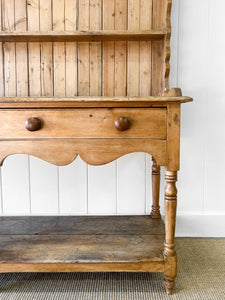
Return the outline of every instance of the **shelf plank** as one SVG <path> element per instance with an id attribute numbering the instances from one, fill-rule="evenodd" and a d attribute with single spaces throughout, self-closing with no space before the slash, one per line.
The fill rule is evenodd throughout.
<path id="1" fill-rule="evenodd" d="M 17 236 L 0 236 L 1 246 L 0 262 L 3 263 L 9 262 L 14 263 L 69 263 L 74 262 L 72 263 L 117 262 L 132 262 L 155 261 L 163 261 L 163 254 L 162 256 L 164 236 L 155 235 L 141 236 L 123 235 L 60 235 L 35 236 L 27 235 Z"/>
<path id="2" fill-rule="evenodd" d="M 93 107 L 97 108 L 104 107 L 142 107 L 161 106 L 165 106 L 169 103 L 173 102 L 182 103 L 191 102 L 194 100 L 192 98 L 183 96 L 175 97 L 177 96 L 161 96 L 157 97 L 151 96 L 144 97 L 140 96 L 136 97 L 129 97 L 121 96 L 123 97 L 93 96 L 79 96 L 77 97 L 0 97 L 0 108 L 46 108 L 44 107 L 53 108 L 57 108 L 74 107 L 78 108 L 89 107 Z"/>
<path id="3" fill-rule="evenodd" d="M 77 271 L 75 270 L 84 271 L 120 271 L 158 271 L 162 272 L 164 268 L 163 246 L 164 238 L 164 223 L 160 220 L 154 220 L 147 216 L 110 216 L 96 217 L 92 216 L 82 217 L 63 217 L 0 217 L 0 272 L 23 271 Z"/>
<path id="4" fill-rule="evenodd" d="M 163 39 L 166 33 L 165 31 L 155 30 L 136 31 L 118 30 L 106 30 L 102 31 L 65 31 L 59 32 L 47 31 L 43 32 L 39 31 L 28 32 L 26 31 L 22 32 L 8 31 L 0 31 L 0 42 L 68 42 L 77 41 L 81 42 L 104 41 L 128 41 L 151 40 L 156 40 Z"/>

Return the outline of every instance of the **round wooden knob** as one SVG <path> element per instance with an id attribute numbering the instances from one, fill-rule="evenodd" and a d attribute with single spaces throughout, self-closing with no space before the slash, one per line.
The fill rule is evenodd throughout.
<path id="1" fill-rule="evenodd" d="M 121 117 L 123 116 L 119 117 L 115 122 L 115 125 L 116 129 L 120 131 L 124 131 L 128 129 L 129 129 L 130 125 L 129 120 L 125 117 Z"/>
<path id="2" fill-rule="evenodd" d="M 41 129 L 42 124 L 40 119 L 35 117 L 30 117 L 32 118 L 27 119 L 25 123 L 25 126 L 27 130 L 32 131 L 37 131 Z"/>

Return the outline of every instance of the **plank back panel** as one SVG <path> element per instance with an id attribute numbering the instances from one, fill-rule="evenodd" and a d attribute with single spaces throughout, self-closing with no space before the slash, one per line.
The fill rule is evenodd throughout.
<path id="1" fill-rule="evenodd" d="M 158 41 L 137 41 L 59 42 L 3 42 L 0 46 L 0 91 L 1 95 L 6 97 L 17 96 L 54 96 L 58 97 L 63 96 L 73 97 L 78 95 L 83 96 L 146 96 L 162 94 L 168 80 L 168 65 L 164 61 L 168 61 L 169 45 L 169 36 L 165 34 L 165 38 Z M 95 30 L 131 30 L 135 31 L 144 30 L 165 30 L 170 27 L 169 17 L 171 0 L 60 0 L 56 1 L 48 0 L 1 0 L 1 12 L 0 23 L 2 31 L 39 31 L 44 32 Z"/>

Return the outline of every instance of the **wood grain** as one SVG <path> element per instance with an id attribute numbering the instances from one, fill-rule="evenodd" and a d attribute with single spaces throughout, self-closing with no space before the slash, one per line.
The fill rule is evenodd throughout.
<path id="1" fill-rule="evenodd" d="M 52 108 L 56 107 L 60 108 L 67 107 L 93 107 L 98 108 L 103 107 L 147 107 L 156 106 L 154 107 L 162 106 L 167 107 L 168 104 L 173 103 L 182 103 L 191 102 L 194 100 L 189 97 L 176 97 L 174 96 L 154 97 L 103 97 L 99 96 L 95 97 L 84 97 L 80 96 L 78 97 L 53 97 L 49 98 L 45 97 L 14 97 L 0 98 L 0 107 L 9 108 L 14 108 L 19 107 L 23 108 L 28 107 L 32 108 L 33 107 L 47 107 Z"/>
<path id="2" fill-rule="evenodd" d="M 20 80 L 21 74 L 29 74 L 29 94 L 33 96 L 52 96 L 54 91 L 57 96 L 76 96 L 80 89 L 80 95 L 86 95 L 99 96 L 103 94 L 123 96 L 127 95 L 158 95 L 163 92 L 163 87 L 167 85 L 164 81 L 168 80 L 168 71 L 170 28 L 170 22 L 164 20 L 169 18 L 171 1 L 163 0 L 116 1 L 84 0 L 78 2 L 74 0 L 61 0 L 51 6 L 51 0 L 28 0 L 27 5 L 27 14 L 24 18 L 25 0 L 16 1 L 14 9 L 14 0 L 9 0 L 3 8 L 3 29 L 0 33 L 0 42 L 4 41 L 12 50 L 9 57 L 11 61 L 10 66 L 13 70 L 13 46 L 16 41 L 16 55 L 21 66 L 17 68 L 17 85 L 18 95 L 22 96 L 19 86 L 27 84 L 25 79 Z M 29 42 L 28 53 L 28 64 L 21 63 L 26 57 L 26 51 L 18 51 L 22 47 L 26 47 L 25 42 Z M 14 83 L 13 72 L 10 71 L 9 85 Z M 80 51 L 77 59 L 77 49 L 76 42 L 79 42 Z M 99 42 L 103 40 L 103 53 Z M 26 17 L 27 17 L 28 31 L 26 31 Z M 55 48 L 51 46 L 50 42 L 54 42 Z M 130 45 L 136 46 L 129 50 Z M 16 19 L 11 22 L 14 17 L 14 10 Z M 6 92 L 9 84 L 6 82 Z M 113 73 L 114 80 L 110 80 Z M 14 95 L 7 92 L 7 96 Z M 20 54 L 25 57 L 20 59 Z M 19 71 L 22 67 L 24 72 Z M 127 50 L 127 40 L 129 45 Z M 162 74 L 166 74 L 164 79 Z M 10 90 L 14 90 L 14 86 Z"/>
<path id="3" fill-rule="evenodd" d="M 90 94 L 91 96 L 100 95 L 102 94 L 102 46 L 101 42 L 94 42 L 90 43 Z M 102 8 L 102 1 L 100 0 L 90 0 L 90 29 L 93 30 L 101 30 L 102 28 L 102 18 L 101 14 Z"/>
<path id="4" fill-rule="evenodd" d="M 65 43 L 63 42 L 56 42 L 58 43 L 54 43 L 54 96 L 61 97 L 65 96 L 66 94 L 66 62 Z M 64 0 L 58 0 L 57 3 L 53 0 L 53 30 L 56 31 L 61 30 L 65 30 L 65 7 Z"/>
<path id="5" fill-rule="evenodd" d="M 49 42 L 43 43 L 42 42 L 40 46 L 41 48 L 41 86 L 42 96 L 50 97 L 53 96 L 53 48 L 52 43 L 48 41 Z M 52 20 L 51 0 L 40 0 L 40 29 L 41 31 L 48 30 L 52 30 L 53 27 Z"/>
<path id="6" fill-rule="evenodd" d="M 113 42 L 107 42 L 103 43 L 103 95 L 106 96 L 114 96 L 115 94 L 115 43 Z M 107 0 L 103 2 L 103 29 L 106 30 L 114 30 L 115 28 L 115 0 Z"/>
<path id="7" fill-rule="evenodd" d="M 27 43 L 16 43 L 16 92 L 17 96 L 28 96 L 28 79 L 27 56 L 28 50 Z M 27 19 L 26 12 L 26 0 L 16 0 L 15 3 L 15 30 L 18 31 L 22 30 L 26 30 L 27 25 L 26 20 Z"/>
<path id="8" fill-rule="evenodd" d="M 25 263 L 18 263 L 14 264 L 8 263 L 4 263 L 0 264 L 0 273 L 25 272 L 164 272 L 164 262 L 154 262 L 122 263 L 112 262 L 114 263 L 78 263 L 80 264 L 74 263 L 47 263 L 43 264 L 39 263 L 31 263 L 33 264 Z"/>
<path id="9" fill-rule="evenodd" d="M 160 40 L 164 38 L 166 34 L 166 31 L 156 30 L 144 30 L 140 31 L 130 30 L 129 31 L 125 30 L 85 30 L 80 29 L 79 31 L 68 31 L 68 29 L 64 31 L 57 30 L 59 31 L 54 32 L 46 30 L 42 32 L 38 31 L 26 32 L 27 31 L 12 32 L 8 32 L 0 31 L 0 42 L 50 42 L 86 42 L 109 41 L 137 41 L 156 40 Z M 96 0 L 90 0 L 93 1 L 98 1 Z"/>
<path id="10" fill-rule="evenodd" d="M 140 90 L 140 42 L 128 42 L 128 64 L 127 85 L 128 85 L 127 94 L 129 96 L 139 96 Z M 140 0 L 129 0 L 128 7 L 128 29 L 131 30 L 139 30 L 140 22 Z"/>
<path id="11" fill-rule="evenodd" d="M 4 86 L 5 92 L 5 96 L 16 96 L 16 62 L 15 43 L 6 43 L 4 44 L 3 44 L 4 66 L 4 74 L 5 88 Z M 4 1 L 3 9 L 4 17 L 4 22 L 3 27 L 6 32 L 15 30 L 15 22 L 14 15 L 15 9 L 14 4 L 14 0 L 10 0 L 8 1 Z"/>
<path id="12" fill-rule="evenodd" d="M 2 141 L 0 145 L 0 164 L 2 164 L 4 159 L 9 155 L 23 153 L 35 156 L 56 165 L 66 165 L 72 162 L 76 157 L 78 153 L 83 160 L 91 165 L 102 165 L 110 162 L 126 154 L 134 152 L 145 152 L 151 154 L 156 158 L 159 165 L 162 166 L 166 165 L 166 141 L 162 140 L 130 139 L 113 139 L 89 140 L 85 139 L 81 140 L 61 140 L 54 139 L 45 141 L 36 139 L 37 140 L 17 140 L 15 147 L 15 141 Z"/>
<path id="13" fill-rule="evenodd" d="M 172 104 L 168 104 L 168 114 L 167 135 L 167 166 L 168 170 L 173 171 L 177 171 L 179 170 L 180 162 L 180 104 L 176 103 Z"/>
<path id="14" fill-rule="evenodd" d="M 79 42 L 78 45 L 78 94 L 82 96 L 85 95 L 90 95 L 90 51 L 89 43 L 87 42 L 82 42 L 84 43 Z M 83 16 L 79 19 L 79 24 L 78 29 L 81 30 L 89 30 L 90 26 L 90 9 L 89 11 L 90 0 L 80 0 L 79 3 L 79 15 Z"/>
<path id="15" fill-rule="evenodd" d="M 126 96 L 127 94 L 127 43 L 124 41 L 120 42 L 116 42 L 115 45 L 115 96 Z M 127 29 L 127 17 L 128 1 L 126 0 L 122 1 L 118 0 L 115 0 L 115 30 L 118 30 Z"/>
<path id="16" fill-rule="evenodd" d="M 165 194 L 165 237 L 164 250 L 165 264 L 164 283 L 167 293 L 171 294 L 175 284 L 174 282 L 177 272 L 177 257 L 175 249 L 175 229 L 176 219 L 177 197 L 177 190 L 176 186 L 177 176 L 177 171 L 171 171 L 167 169 L 165 176 L 166 181 Z"/>
<path id="17" fill-rule="evenodd" d="M 163 271 L 164 259 L 162 254 L 164 234 L 164 225 L 162 221 L 158 220 L 151 220 L 148 216 L 126 217 L 75 217 L 71 218 L 59 217 L 48 217 L 8 218 L 0 218 L 1 228 L 0 242 L 1 246 L 0 262 L 0 271 L 22 270 L 22 263 L 28 268 L 23 269 L 28 270 L 32 268 L 47 271 L 57 271 L 61 270 L 60 265 L 64 265 L 68 271 L 73 271 L 78 270 L 83 271 L 94 270 L 95 265 L 95 271 L 116 271 L 120 270 L 129 271 Z M 50 267 L 50 264 L 55 267 Z"/>
<path id="18" fill-rule="evenodd" d="M 159 167 L 154 157 L 152 157 L 152 204 L 151 218 L 155 219 L 159 219 L 161 218 L 159 202 L 160 190 L 160 165 Z"/>
<path id="19" fill-rule="evenodd" d="M 77 43 L 73 41 L 69 41 L 71 42 L 66 42 L 66 83 L 65 81 L 66 87 L 66 96 L 77 96 L 78 91 L 77 90 L 78 86 L 77 81 Z M 72 31 L 76 31 L 77 25 L 77 1 L 75 0 L 65 0 L 65 30 L 70 32 Z"/>
<path id="20" fill-rule="evenodd" d="M 2 122 L 0 135 L 1 139 L 18 139 L 55 138 L 121 138 L 129 138 L 166 139 L 166 109 L 131 109 L 83 109 L 45 110 L 0 110 L 0 117 Z M 117 130 L 115 126 L 115 122 L 120 116 L 125 116 L 129 121 L 129 129 L 123 132 Z M 38 125 L 38 132 L 30 132 L 25 129 L 25 123 L 31 118 L 39 119 Z"/>
<path id="21" fill-rule="evenodd" d="M 95 262 L 128 262 L 163 261 L 163 255 L 162 255 L 164 235 L 140 235 L 136 236 L 119 234 L 119 235 L 66 235 L 62 235 L 58 234 L 53 236 L 49 235 L 45 236 L 25 235 L 18 236 L 18 235 L 0 236 L 1 250 L 0 262 L 3 263 L 9 262 L 16 263 L 55 263 L 60 262 L 64 263 Z M 137 248 L 137 244 L 140 246 Z"/>
<path id="22" fill-rule="evenodd" d="M 143 96 L 147 96 L 151 95 L 151 88 L 152 66 L 152 45 L 151 41 L 141 41 L 140 44 L 140 95 Z M 140 30 L 150 30 L 152 27 L 152 12 L 153 8 L 152 4 L 152 0 L 141 0 L 140 7 Z"/>
<path id="23" fill-rule="evenodd" d="M 152 76 L 152 95 L 155 96 L 161 95 L 164 91 L 165 85 L 164 78 L 165 80 L 164 73 L 165 68 L 164 70 L 165 59 L 164 55 L 165 51 L 165 43 L 166 39 L 165 39 L 161 41 L 153 41 L 152 44 L 152 57 L 153 61 Z M 167 14 L 166 15 L 167 4 L 168 0 L 153 0 L 153 8 L 152 23 L 153 29 L 165 29 L 167 24 L 166 22 L 166 18 Z"/>
<path id="24" fill-rule="evenodd" d="M 28 59 L 29 63 L 28 63 L 29 85 L 29 96 L 35 96 L 39 97 L 42 95 L 41 88 L 41 64 L 40 47 L 40 43 L 36 42 L 38 43 L 28 43 Z M 27 0 L 28 31 L 36 31 L 40 30 L 39 6 L 39 0 Z"/>

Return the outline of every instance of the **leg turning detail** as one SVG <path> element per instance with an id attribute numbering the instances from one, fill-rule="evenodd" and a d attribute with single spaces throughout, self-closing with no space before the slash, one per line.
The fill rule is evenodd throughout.
<path id="1" fill-rule="evenodd" d="M 160 166 L 159 166 L 153 156 L 152 159 L 152 163 L 153 161 L 152 170 L 152 196 L 153 202 L 151 214 L 151 218 L 155 219 L 159 219 L 161 218 L 159 202 L 160 184 Z"/>
<path id="2" fill-rule="evenodd" d="M 167 294 L 171 294 L 174 286 L 174 282 L 177 272 L 177 255 L 176 255 L 174 239 L 175 233 L 176 214 L 177 200 L 177 190 L 176 186 L 177 176 L 177 171 L 166 171 L 166 176 L 165 174 L 166 179 L 165 198 L 165 240 L 164 249 L 165 265 L 164 284 L 166 288 Z"/>

